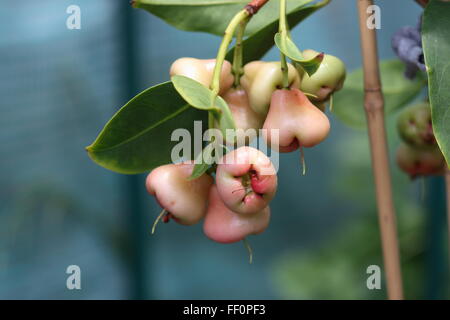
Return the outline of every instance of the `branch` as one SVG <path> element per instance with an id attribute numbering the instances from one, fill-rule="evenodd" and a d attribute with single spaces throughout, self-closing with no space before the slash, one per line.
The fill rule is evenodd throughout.
<path id="1" fill-rule="evenodd" d="M 425 8 L 427 5 L 429 1 L 430 0 L 415 0 L 421 7 Z"/>
<path id="2" fill-rule="evenodd" d="M 238 25 L 240 25 L 243 21 L 251 19 L 252 16 L 258 12 L 260 8 L 266 4 L 270 0 L 254 0 L 247 4 L 244 8 L 236 14 L 230 22 L 226 29 L 216 58 L 216 62 L 213 74 L 212 82 L 210 88 L 213 92 L 213 95 L 211 97 L 213 104 L 215 99 L 219 92 L 220 86 L 220 74 L 225 57 L 227 49 L 232 40 L 232 38 Z"/>
<path id="3" fill-rule="evenodd" d="M 269 0 L 254 0 L 245 6 L 245 8 L 249 14 L 251 16 L 257 13 Z"/>
<path id="4" fill-rule="evenodd" d="M 373 173 L 375 182 L 376 196 L 385 270 L 388 293 L 388 298 L 398 300 L 403 299 L 402 283 L 397 235 L 395 211 L 393 202 L 387 143 L 386 132 L 384 120 L 384 103 L 381 86 L 378 55 L 377 50 L 377 42 L 375 29 L 369 29 L 367 25 L 367 20 L 369 16 L 366 9 L 373 4 L 373 0 L 358 0 L 359 19 L 361 38 L 361 50 L 363 61 L 365 96 L 365 107 L 370 143 Z"/>

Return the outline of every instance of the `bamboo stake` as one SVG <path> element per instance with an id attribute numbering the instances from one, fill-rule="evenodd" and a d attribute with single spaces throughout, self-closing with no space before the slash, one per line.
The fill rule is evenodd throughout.
<path id="1" fill-rule="evenodd" d="M 365 107 L 371 150 L 371 155 L 373 171 L 376 189 L 376 195 L 378 210 L 378 214 L 381 236 L 388 295 L 389 300 L 399 300 L 403 299 L 402 283 L 399 252 L 397 236 L 395 213 L 393 202 L 391 181 L 388 156 L 387 140 L 384 119 L 384 101 L 382 93 L 379 69 L 377 47 L 376 30 L 367 28 L 367 22 L 369 15 L 367 8 L 373 4 L 373 0 L 357 0 L 358 2 L 362 58 L 363 58 L 365 97 Z"/>

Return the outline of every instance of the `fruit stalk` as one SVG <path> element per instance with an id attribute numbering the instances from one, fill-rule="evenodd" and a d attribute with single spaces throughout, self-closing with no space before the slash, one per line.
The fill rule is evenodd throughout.
<path id="1" fill-rule="evenodd" d="M 213 78 L 211 86 L 213 93 L 212 101 L 214 101 L 220 90 L 220 75 L 228 47 L 232 40 L 236 28 L 239 24 L 250 16 L 249 12 L 245 8 L 236 14 L 230 22 L 225 31 L 223 39 L 219 48 L 216 60 L 216 64 L 214 69 Z"/>
<path id="2" fill-rule="evenodd" d="M 220 88 L 220 75 L 222 68 L 223 62 L 225 58 L 228 48 L 231 42 L 236 29 L 238 25 L 242 22 L 249 19 L 258 12 L 260 8 L 268 2 L 268 0 L 253 0 L 242 10 L 237 13 L 232 19 L 226 29 L 220 46 L 218 52 L 216 59 L 216 64 L 214 70 L 212 83 L 210 88 L 213 92 L 212 101 L 214 101 L 219 92 Z"/>
<path id="3" fill-rule="evenodd" d="M 285 34 L 287 37 L 287 32 L 286 11 L 286 0 L 280 0 L 280 9 L 279 26 L 279 30 L 280 34 Z M 282 69 L 283 79 L 283 88 L 289 88 L 288 71 L 288 67 L 286 59 L 286 57 L 280 50 L 281 71 Z"/>
<path id="4" fill-rule="evenodd" d="M 358 5 L 361 43 L 361 49 L 363 61 L 365 96 L 365 101 L 364 105 L 367 119 L 371 153 L 372 165 L 376 190 L 376 197 L 378 209 L 378 215 L 380 228 L 388 294 L 388 299 L 393 300 L 399 300 L 403 299 L 403 294 L 399 252 L 397 234 L 395 212 L 392 195 L 392 189 L 388 156 L 387 140 L 384 119 L 384 101 L 382 93 L 379 68 L 376 33 L 375 29 L 369 29 L 366 22 L 369 17 L 366 9 L 373 4 L 373 0 L 358 0 Z"/>
<path id="5" fill-rule="evenodd" d="M 243 20 L 240 24 L 237 31 L 236 38 L 236 44 L 234 49 L 234 53 L 232 70 L 234 77 L 234 87 L 240 87 L 240 79 L 244 73 L 242 64 L 243 60 L 243 39 L 245 31 L 246 26 L 250 18 L 249 16 L 248 18 Z"/>

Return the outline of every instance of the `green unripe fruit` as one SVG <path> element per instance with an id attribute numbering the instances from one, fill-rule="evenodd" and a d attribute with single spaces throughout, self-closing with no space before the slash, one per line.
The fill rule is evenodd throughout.
<path id="1" fill-rule="evenodd" d="M 397 123 L 397 129 L 402 140 L 412 146 L 420 148 L 429 147 L 434 147 L 437 145 L 432 126 L 431 110 L 428 103 L 422 103 L 412 107 L 411 107 L 403 111 L 399 117 Z"/>
<path id="2" fill-rule="evenodd" d="M 426 176 L 443 174 L 446 167 L 446 162 L 441 152 L 438 148 L 422 149 L 416 149 L 407 144 L 403 143 L 398 148 L 396 158 L 398 166 L 412 178 L 419 176 Z"/>
<path id="3" fill-rule="evenodd" d="M 267 115 L 272 95 L 274 91 L 281 88 L 283 84 L 283 75 L 280 62 L 272 62 L 254 61 L 244 65 L 244 75 L 241 79 L 241 84 L 245 91 L 247 92 L 251 108 L 258 114 L 263 117 Z M 298 88 L 300 81 L 300 77 L 294 65 L 288 64 L 288 77 L 289 87 Z"/>
<path id="4" fill-rule="evenodd" d="M 322 62 L 318 70 L 310 77 L 306 72 L 302 78 L 300 88 L 303 92 L 315 95 L 318 98 L 309 98 L 313 101 L 323 102 L 328 100 L 333 93 L 341 89 L 345 80 L 346 72 L 345 64 L 338 58 L 329 54 L 325 54 Z M 303 55 L 305 59 L 309 59 L 313 58 L 319 53 L 311 49 L 303 51 Z"/>

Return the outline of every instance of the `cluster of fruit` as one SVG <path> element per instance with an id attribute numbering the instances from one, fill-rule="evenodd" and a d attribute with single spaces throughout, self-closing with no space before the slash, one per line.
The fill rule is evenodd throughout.
<path id="1" fill-rule="evenodd" d="M 216 173 L 209 171 L 195 179 L 190 178 L 195 166 L 193 162 L 164 165 L 153 170 L 147 177 L 146 188 L 164 210 L 155 222 L 154 227 L 159 220 L 167 222 L 171 219 L 183 225 L 193 225 L 204 219 L 203 230 L 207 237 L 220 243 L 231 243 L 243 240 L 249 235 L 258 234 L 264 231 L 269 224 L 270 214 L 269 203 L 276 193 L 277 183 L 276 171 L 270 159 L 262 152 L 246 145 L 239 147 L 223 156 L 213 168 Z M 233 74 L 232 67 L 228 61 L 224 61 L 220 76 L 220 96 L 227 102 L 233 117 L 236 129 L 268 129 L 263 132 L 275 129 L 279 130 L 279 141 L 270 141 L 271 135 L 265 135 L 266 143 L 281 152 L 290 152 L 302 147 L 311 147 L 326 139 L 330 129 L 330 123 L 323 111 L 332 94 L 342 87 L 346 74 L 344 64 L 338 58 L 325 54 L 323 60 L 318 70 L 311 76 L 289 64 L 286 70 L 289 86 L 283 86 L 283 73 L 280 62 L 253 61 L 245 65 L 240 75 Z M 180 58 L 173 63 L 170 70 L 170 76 L 180 75 L 191 78 L 207 87 L 212 83 L 216 59 L 203 60 L 191 58 Z M 303 51 L 305 58 L 311 58 L 319 54 L 312 50 Z"/>
<path id="2" fill-rule="evenodd" d="M 268 225 L 270 217 L 269 203 L 274 197 L 277 187 L 277 175 L 271 161 L 265 154 L 258 150 L 250 147 L 244 146 L 230 152 L 223 157 L 217 167 L 215 182 L 212 176 L 207 173 L 195 179 L 189 179 L 194 167 L 192 162 L 165 165 L 157 168 L 148 175 L 146 182 L 147 192 L 156 197 L 157 201 L 164 210 L 162 214 L 163 221 L 167 222 L 172 219 L 183 225 L 193 225 L 205 218 L 203 228 L 206 235 L 211 239 L 220 243 L 231 243 L 243 240 L 246 236 L 263 232 Z"/>
<path id="3" fill-rule="evenodd" d="M 328 135 L 330 128 L 330 123 L 323 111 L 332 94 L 342 88 L 346 75 L 345 64 L 336 57 L 329 55 L 324 55 L 322 63 L 316 72 L 311 77 L 301 69 L 288 64 L 288 73 L 289 88 L 283 88 L 283 75 L 280 62 L 253 61 L 244 66 L 239 86 L 233 86 L 235 83 L 231 65 L 228 61 L 224 61 L 220 77 L 220 94 L 228 104 L 237 129 L 267 129 L 262 132 L 269 132 L 273 129 L 279 130 L 279 141 L 271 141 L 271 134 L 264 135 L 267 145 L 281 152 L 290 152 L 302 147 L 312 147 L 323 141 Z M 186 76 L 208 87 L 212 81 L 215 59 L 204 60 L 189 58 L 180 58 L 174 62 L 170 70 L 170 76 L 179 75 Z M 311 50 L 306 50 L 302 53 L 306 60 L 317 56 L 318 52 Z"/>
<path id="4" fill-rule="evenodd" d="M 398 133 L 403 141 L 397 150 L 397 160 L 398 166 L 412 178 L 420 176 L 426 176 L 444 174 L 446 167 L 446 162 L 438 146 L 433 132 L 431 114 L 431 109 L 428 103 L 424 102 L 404 110 L 399 116 L 397 125 Z"/>

